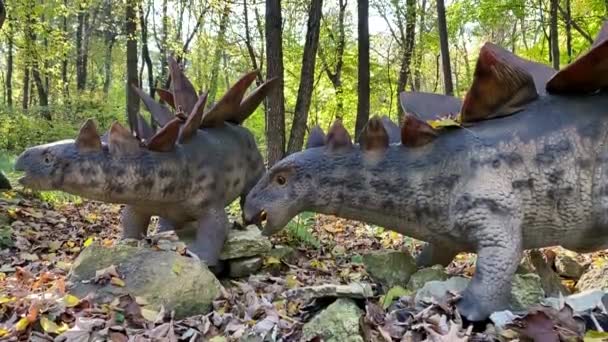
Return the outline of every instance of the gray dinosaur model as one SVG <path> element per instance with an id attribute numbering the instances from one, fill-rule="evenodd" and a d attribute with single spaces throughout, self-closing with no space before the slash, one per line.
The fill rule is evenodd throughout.
<path id="1" fill-rule="evenodd" d="M 249 193 L 245 202 L 245 219 L 264 223 L 263 233 L 268 236 L 282 229 L 294 216 L 303 211 L 313 211 L 376 224 L 429 243 L 418 257 L 419 265 L 448 264 L 458 252 L 476 252 L 478 257 L 474 277 L 456 305 L 461 314 L 473 321 L 486 319 L 491 313 L 508 307 L 512 278 L 521 259 L 523 250 L 558 245 L 579 252 L 588 252 L 608 247 L 608 89 L 608 26 L 605 26 L 591 50 L 558 73 L 542 65 L 521 59 L 492 44 L 485 44 L 480 53 L 472 86 L 460 107 L 448 112 L 459 112 L 463 127 L 434 129 L 414 114 L 407 114 L 401 132 L 402 145 L 388 144 L 387 133 L 378 118 L 371 119 L 363 131 L 359 145 L 352 144 L 348 132 L 336 121 L 323 141 L 321 131 L 317 129 L 309 138 L 326 142 L 291 155 L 274 165 Z M 448 99 L 438 105 L 446 111 L 444 104 L 456 101 Z M 536 90 L 546 84 L 546 95 Z"/>
<path id="2" fill-rule="evenodd" d="M 161 128 L 156 133 L 139 117 L 135 136 L 117 122 L 113 123 L 108 133 L 101 138 L 92 120 L 85 121 L 76 140 L 66 140 L 28 148 L 16 161 L 15 169 L 26 173 L 19 183 L 35 190 L 58 190 L 105 202 L 125 204 L 122 214 L 123 238 L 144 238 L 152 215 L 160 216 L 162 230 L 173 229 L 178 230 L 193 220 L 198 225 L 195 241 L 188 247 L 211 267 L 216 267 L 227 234 L 228 220 L 224 207 L 241 195 L 241 201 L 265 171 L 264 163 L 253 136 L 241 123 L 255 110 L 276 83 L 273 79 L 262 84 L 247 97 L 243 99 L 245 92 L 255 79 L 256 72 L 247 73 L 210 109 L 205 111 L 206 92 L 199 96 L 174 59 L 170 58 L 172 92 L 158 90 L 162 98 L 177 111 L 173 117 L 170 110 L 136 88 L 139 95 Z"/>

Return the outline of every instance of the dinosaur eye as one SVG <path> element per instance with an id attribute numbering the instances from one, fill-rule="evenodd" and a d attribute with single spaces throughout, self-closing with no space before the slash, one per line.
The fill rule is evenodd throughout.
<path id="1" fill-rule="evenodd" d="M 280 185 L 284 185 L 286 182 L 286 180 L 284 176 L 279 175 L 278 177 L 277 175 L 276 182 Z"/>
<path id="2" fill-rule="evenodd" d="M 45 156 L 44 161 L 44 163 L 49 164 L 51 163 L 51 158 L 49 156 Z"/>

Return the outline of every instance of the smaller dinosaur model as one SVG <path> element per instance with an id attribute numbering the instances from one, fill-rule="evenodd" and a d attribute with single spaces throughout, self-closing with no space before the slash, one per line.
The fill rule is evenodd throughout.
<path id="1" fill-rule="evenodd" d="M 254 111 L 276 83 L 274 79 L 263 83 L 244 99 L 244 94 L 256 77 L 255 71 L 245 74 L 210 110 L 205 110 L 206 92 L 199 96 L 174 59 L 169 57 L 172 92 L 159 90 L 159 96 L 175 110 L 175 115 L 165 106 L 158 103 L 140 89 L 135 88 L 156 122 L 162 127 L 156 133 L 140 116 L 133 128 L 135 136 L 116 121 L 102 138 L 98 133 L 96 126 L 91 119 L 85 121 L 76 140 L 65 140 L 29 148 L 17 158 L 15 169 L 26 173 L 19 181 L 23 186 L 38 190 L 60 190 L 94 200 L 126 205 L 122 212 L 123 238 L 140 238 L 145 237 L 150 219 L 154 215 L 159 216 L 163 230 L 172 229 L 178 231 L 191 221 L 198 225 L 195 241 L 188 247 L 212 268 L 218 266 L 220 253 L 227 235 L 228 219 L 224 208 L 240 196 L 242 202 L 248 192 L 266 170 L 253 135 L 240 124 Z"/>

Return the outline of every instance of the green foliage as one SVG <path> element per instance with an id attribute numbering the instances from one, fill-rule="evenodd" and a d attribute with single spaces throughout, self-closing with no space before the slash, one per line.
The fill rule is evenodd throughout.
<path id="1" fill-rule="evenodd" d="M 287 224 L 286 229 L 289 237 L 306 245 L 310 247 L 316 248 L 320 248 L 320 243 L 316 237 L 312 234 L 311 229 L 314 222 L 314 213 L 308 212 L 303 212 L 295 217 Z"/>

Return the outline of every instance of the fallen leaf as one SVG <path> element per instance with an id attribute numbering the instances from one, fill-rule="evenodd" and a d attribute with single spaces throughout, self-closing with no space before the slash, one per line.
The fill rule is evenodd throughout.
<path id="1" fill-rule="evenodd" d="M 149 321 L 154 322 L 157 320 L 159 314 L 160 313 L 156 311 L 151 309 L 145 308 L 141 308 L 141 314 L 145 319 Z"/>
<path id="2" fill-rule="evenodd" d="M 28 326 L 30 322 L 29 321 L 26 317 L 23 317 L 16 323 L 15 328 L 16 331 L 21 331 L 25 330 Z"/>
<path id="3" fill-rule="evenodd" d="M 80 301 L 80 299 L 74 295 L 68 294 L 63 297 L 63 303 L 64 303 L 66 307 L 73 307 L 77 305 Z"/>
<path id="4" fill-rule="evenodd" d="M 123 287 L 125 286 L 125 282 L 121 279 L 117 277 L 112 277 L 110 282 L 111 284 L 116 286 Z"/>
<path id="5" fill-rule="evenodd" d="M 87 238 L 83 244 L 84 247 L 88 247 L 89 246 L 94 242 L 95 238 L 96 237 L 90 236 L 92 237 Z"/>
<path id="6" fill-rule="evenodd" d="M 588 330 L 590 331 L 587 331 L 584 337 L 584 341 L 587 342 L 603 342 L 608 341 L 608 332 L 601 332 L 593 330 Z"/>
<path id="7" fill-rule="evenodd" d="M 56 334 L 59 328 L 57 324 L 51 320 L 45 315 L 43 315 L 40 320 L 41 327 L 42 327 L 45 332 L 50 333 Z"/>
<path id="8" fill-rule="evenodd" d="M 412 291 L 404 289 L 403 287 L 399 286 L 394 286 L 383 296 L 381 298 L 382 305 L 385 310 L 391 305 L 394 300 L 400 298 L 400 297 L 409 295 L 413 292 Z"/>

